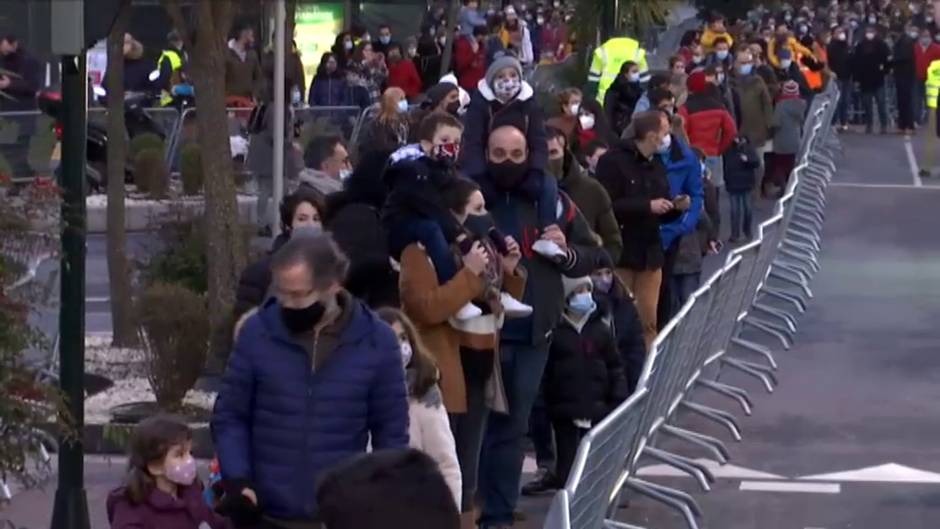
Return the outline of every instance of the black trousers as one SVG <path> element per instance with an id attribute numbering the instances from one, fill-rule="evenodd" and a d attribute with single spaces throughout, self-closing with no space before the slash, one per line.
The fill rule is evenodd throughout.
<path id="1" fill-rule="evenodd" d="M 557 457 L 556 476 L 558 480 L 559 486 L 563 486 L 566 482 L 575 458 L 580 441 L 588 430 L 577 427 L 571 418 L 552 418 L 552 424 L 555 435 L 557 450 Z"/>
<path id="2" fill-rule="evenodd" d="M 898 128 L 902 130 L 910 130 L 914 129 L 914 119 L 915 121 L 913 100 L 914 94 L 914 85 L 915 79 L 912 77 L 906 78 L 902 76 L 895 77 L 896 97 L 899 117 L 898 118 Z"/>
<path id="3" fill-rule="evenodd" d="M 680 307 L 673 307 L 670 280 L 675 266 L 678 252 L 678 248 L 680 239 L 678 237 L 664 253 L 664 263 L 662 269 L 662 278 L 660 286 L 660 293 L 657 308 L 657 331 L 661 331 Z"/>

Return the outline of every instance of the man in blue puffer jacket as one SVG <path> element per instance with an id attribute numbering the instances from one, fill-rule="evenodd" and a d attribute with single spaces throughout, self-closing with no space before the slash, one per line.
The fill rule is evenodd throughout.
<path id="1" fill-rule="evenodd" d="M 703 207 L 704 197 L 702 174 L 702 166 L 698 158 L 689 146 L 673 133 L 669 148 L 658 154 L 666 167 L 670 188 L 670 195 L 675 203 L 680 196 L 688 196 L 688 206 L 675 221 L 661 225 L 660 232 L 663 249 L 665 254 L 657 313 L 657 320 L 660 330 L 667 324 L 678 307 L 671 307 L 670 280 L 678 251 L 679 241 L 683 237 L 696 231 Z"/>
<path id="2" fill-rule="evenodd" d="M 316 526 L 316 483 L 325 470 L 355 454 L 364 453 L 370 440 L 373 451 L 408 446 L 408 407 L 400 346 L 391 329 L 341 286 L 349 263 L 329 234 L 293 236 L 272 258 L 272 298 L 244 324 L 230 359 L 210 424 L 227 492 L 221 508 L 238 526 L 253 526 L 263 518 L 269 526 Z"/>

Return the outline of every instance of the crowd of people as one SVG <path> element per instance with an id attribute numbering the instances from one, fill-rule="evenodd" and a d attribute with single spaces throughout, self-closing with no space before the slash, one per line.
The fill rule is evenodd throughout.
<path id="1" fill-rule="evenodd" d="M 382 25 L 375 41 L 362 30 L 338 34 L 332 51 L 324 55 L 306 101 L 312 105 L 378 105 L 357 146 L 336 137 L 316 137 L 305 149 L 299 187 L 279 205 L 280 232 L 269 253 L 244 270 L 237 294 L 235 341 L 213 415 L 212 430 L 221 476 L 208 506 L 198 502 L 190 432 L 170 418 L 154 418 L 137 429 L 127 483 L 108 499 L 112 527 L 163 526 L 350 528 L 388 527 L 507 528 L 519 519 L 518 496 L 542 494 L 564 486 L 583 435 L 635 390 L 648 351 L 657 333 L 699 286 L 704 258 L 753 238 L 754 201 L 783 193 L 802 141 L 802 124 L 811 99 L 831 80 L 844 86 L 836 126 L 847 126 L 853 82 L 861 88 L 866 128 L 872 130 L 874 101 L 885 131 L 885 75 L 894 72 L 899 130 L 911 132 L 937 100 L 925 100 L 927 69 L 940 49 L 929 7 L 920 2 L 803 2 L 773 10 L 753 9 L 745 19 L 731 21 L 713 12 L 700 30 L 687 33 L 664 71 L 647 72 L 645 61 L 623 61 L 608 84 L 562 89 L 546 107 L 525 77 L 536 61 L 560 60 L 571 53 L 575 37 L 564 27 L 571 10 L 560 2 L 483 11 L 477 0 L 464 0 L 456 43 L 447 43 L 443 10 L 431 8 L 419 38 L 398 41 L 392 27 Z M 264 76 L 263 62 L 250 57 L 247 31 L 229 43 L 242 97 Z M 521 484 L 527 436 L 533 440 L 539 470 L 533 481 Z M 438 80 L 442 45 L 455 45 L 455 74 Z M 731 214 L 722 220 L 722 200 Z"/>

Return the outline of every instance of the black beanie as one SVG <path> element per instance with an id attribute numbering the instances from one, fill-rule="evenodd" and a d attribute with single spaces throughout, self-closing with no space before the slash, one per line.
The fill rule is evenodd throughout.
<path id="1" fill-rule="evenodd" d="M 328 529 L 379 529 L 400 528 L 459 529 L 460 521 L 459 513 L 452 494 L 436 462 L 423 452 L 413 449 L 381 450 L 355 457 L 334 467 L 323 476 L 316 491 L 320 519 Z"/>

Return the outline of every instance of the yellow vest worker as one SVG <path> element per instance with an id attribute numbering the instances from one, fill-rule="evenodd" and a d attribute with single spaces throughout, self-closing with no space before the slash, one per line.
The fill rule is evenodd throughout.
<path id="1" fill-rule="evenodd" d="M 164 85 L 162 90 L 160 102 L 161 106 L 167 106 L 173 103 L 173 98 L 171 91 L 174 86 L 182 83 L 182 74 L 183 60 L 180 52 L 174 49 L 169 49 L 162 52 L 157 62 L 159 70 L 161 74 L 161 81 Z M 162 76 L 169 72 L 169 79 L 164 83 Z M 167 70 L 163 61 L 168 61 L 168 68 Z"/>
<path id="2" fill-rule="evenodd" d="M 927 70 L 926 91 L 926 103 L 928 108 L 932 110 L 936 110 L 938 106 L 937 101 L 940 94 L 940 60 L 935 60 L 930 63 Z"/>
<path id="3" fill-rule="evenodd" d="M 588 78 L 589 86 L 597 85 L 597 98 L 602 104 L 606 92 L 619 74 L 622 64 L 627 61 L 634 61 L 638 66 L 641 74 L 646 72 L 648 68 L 645 50 L 641 48 L 637 40 L 626 37 L 616 37 L 607 41 L 594 51 L 593 57 Z"/>

